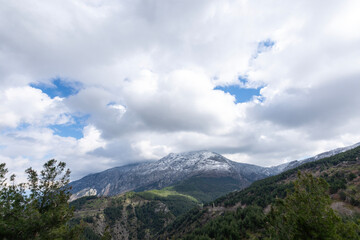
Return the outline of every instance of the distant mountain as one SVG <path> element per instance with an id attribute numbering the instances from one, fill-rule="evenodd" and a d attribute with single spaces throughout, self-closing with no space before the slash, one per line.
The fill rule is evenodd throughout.
<path id="1" fill-rule="evenodd" d="M 299 161 L 297 160 L 287 163 L 283 171 L 286 171 L 297 167 L 301 165 L 309 162 L 313 162 L 324 158 L 333 156 L 340 153 L 345 152 L 349 150 L 353 149 L 359 146 L 360 146 L 360 143 L 356 143 L 356 144 L 349 146 L 341 148 L 339 148 L 325 152 L 319 154 L 313 157 L 312 157 L 302 160 Z"/>
<path id="2" fill-rule="evenodd" d="M 352 146 L 341 148 L 326 152 L 304 160 L 291 162 L 271 167 L 264 167 L 231 161 L 219 154 L 208 151 L 196 151 L 176 154 L 172 153 L 161 159 L 155 162 L 135 164 L 112 168 L 102 172 L 88 175 L 81 179 L 70 183 L 72 187 L 72 200 L 85 196 L 111 196 L 130 191 L 142 191 L 154 189 L 161 189 L 168 186 L 172 186 L 176 185 L 178 189 L 185 189 L 185 185 L 193 186 L 205 195 L 198 197 L 204 201 L 213 199 L 213 198 L 234 190 L 239 190 L 250 185 L 254 181 L 278 174 L 284 171 L 295 168 L 305 163 L 314 161 L 340 153 L 354 148 L 360 145 L 359 143 Z M 227 184 L 223 191 L 216 191 L 207 196 L 205 192 L 211 190 L 203 183 L 205 178 L 210 182 L 214 182 L 213 179 L 220 179 L 218 184 Z M 187 191 L 191 191 L 188 187 Z"/>
<path id="3" fill-rule="evenodd" d="M 298 171 L 314 174 L 314 176 L 323 178 L 329 185 L 329 196 L 332 198 L 331 207 L 339 216 L 343 217 L 343 221 L 352 221 L 359 224 L 360 217 L 360 143 L 349 147 L 333 150 L 302 161 L 299 166 L 270 177 L 257 181 L 247 188 L 240 191 L 233 192 L 221 197 L 210 203 L 193 209 L 187 213 L 179 217 L 160 232 L 158 236 L 152 239 L 255 239 L 268 239 L 264 230 L 267 226 L 269 219 L 267 215 L 269 213 L 271 206 L 277 199 L 286 197 L 287 192 L 292 192 L 294 185 L 290 183 L 297 178 Z M 348 239 L 360 239 L 360 238 L 345 238 Z"/>
<path id="4" fill-rule="evenodd" d="M 322 160 L 305 162 L 311 158 L 299 162 L 306 163 L 295 168 L 284 171 L 288 164 L 267 168 L 233 162 L 218 154 L 205 151 L 176 154 L 171 154 L 154 163 L 140 164 L 111 169 L 104 172 L 87 176 L 106 183 L 111 177 L 115 179 L 124 174 L 138 174 L 137 171 L 148 171 L 144 175 L 148 180 L 147 184 L 138 184 L 135 192 L 128 192 L 110 197 L 103 197 L 91 196 L 80 198 L 70 203 L 76 210 L 71 224 L 78 224 L 82 222 L 84 229 L 84 239 L 100 239 L 105 232 L 109 231 L 113 239 L 241 239 L 261 239 L 266 222 L 264 219 L 275 199 L 285 197 L 287 192 L 293 188 L 292 182 L 296 177 L 298 171 L 309 172 L 322 177 L 329 183 L 331 196 L 334 201 L 332 207 L 341 215 L 345 215 L 349 218 L 360 216 L 360 193 L 360 146 L 356 148 L 349 147 L 345 153 L 340 149 L 317 155 Z M 177 181 L 180 177 L 168 177 L 178 182 L 159 190 L 141 191 L 145 189 L 149 189 L 159 186 L 159 180 L 164 178 L 160 175 L 150 181 L 148 175 L 159 173 L 173 173 L 177 171 L 182 172 L 182 180 Z M 257 178 L 265 178 L 240 191 L 233 191 Z M 95 193 L 96 185 L 93 181 L 91 187 Z M 275 174 L 281 172 L 275 176 L 267 177 L 263 176 Z"/>
<path id="5" fill-rule="evenodd" d="M 254 165 L 235 162 L 228 159 L 216 153 L 207 151 L 198 151 L 176 154 L 172 153 L 161 159 L 155 162 L 129 165 L 113 168 L 99 173 L 91 174 L 79 180 L 69 183 L 72 187 L 72 200 L 85 196 L 90 196 L 94 195 L 101 196 L 109 196 L 118 194 L 129 191 L 141 191 L 153 189 L 159 189 L 196 177 L 227 178 L 232 179 L 237 188 L 231 189 L 232 190 L 244 188 L 254 181 L 260 179 L 276 174 L 279 170 L 276 168 L 267 168 Z"/>

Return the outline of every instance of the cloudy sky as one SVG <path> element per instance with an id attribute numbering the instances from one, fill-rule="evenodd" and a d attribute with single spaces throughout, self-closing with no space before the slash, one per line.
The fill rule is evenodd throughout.
<path id="1" fill-rule="evenodd" d="M 47 160 L 53 158 L 66 162 L 72 171 L 72 179 L 77 179 L 87 174 L 130 163 L 161 158 L 169 153 L 207 149 L 223 154 L 233 160 L 267 166 L 312 156 L 323 151 L 360 142 L 360 14 L 360 1 L 354 1 L 216 0 L 51 0 L 0 0 L 0 162 L 5 162 L 10 170 L 18 174 L 31 165 L 37 169 Z"/>

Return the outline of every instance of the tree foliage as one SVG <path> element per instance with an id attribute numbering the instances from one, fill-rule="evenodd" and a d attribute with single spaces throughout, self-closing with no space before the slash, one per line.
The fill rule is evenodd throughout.
<path id="1" fill-rule="evenodd" d="M 281 199 L 286 197 L 287 193 L 293 193 L 295 186 L 291 181 L 295 178 L 298 171 L 318 173 L 329 183 L 329 186 L 320 187 L 319 193 L 326 193 L 326 196 L 322 195 L 326 206 L 325 210 L 329 209 L 329 189 L 333 194 L 334 200 L 338 197 L 344 201 L 346 205 L 360 206 L 358 179 L 359 173 L 360 146 L 353 149 L 339 154 L 312 162 L 306 163 L 296 168 L 285 171 L 280 174 L 257 181 L 251 184 L 251 186 L 240 191 L 232 192 L 224 196 L 217 199 L 213 202 L 205 204 L 203 208 L 198 207 L 179 217 L 163 231 L 164 238 L 174 239 L 183 238 L 184 234 L 189 239 L 212 239 L 209 233 L 225 230 L 227 219 L 233 215 L 238 222 L 238 215 L 234 214 L 223 214 L 219 217 L 214 218 L 218 214 L 209 214 L 209 210 L 214 206 L 224 210 L 220 212 L 232 211 L 239 204 L 248 208 L 254 206 L 259 206 L 267 213 L 269 205 L 275 205 L 272 214 L 267 214 L 265 220 L 266 224 L 251 224 L 257 227 L 246 233 L 250 236 L 239 239 L 266 239 L 271 232 L 271 239 L 292 239 L 284 237 L 277 237 L 276 232 L 280 232 L 281 225 L 280 223 L 282 215 L 286 215 L 287 209 L 281 206 Z M 341 216 L 347 220 L 340 219 L 337 214 L 334 223 L 335 235 L 328 239 L 335 239 L 338 235 L 340 239 L 359 239 L 360 215 L 355 214 L 348 217 Z M 288 228 L 283 228 L 285 235 L 287 230 L 298 229 L 291 225 L 291 221 L 287 219 Z M 231 230 L 239 231 L 241 236 L 244 232 L 242 226 Z M 280 214 L 278 219 L 275 215 L 275 211 Z M 313 217 L 309 213 L 308 217 Z M 317 179 L 312 181 L 316 183 Z M 293 215 L 294 219 L 297 215 Z M 249 230 L 245 227 L 245 231 Z M 321 239 L 320 235 L 317 239 Z"/>
<path id="2" fill-rule="evenodd" d="M 0 239 L 76 239 L 75 230 L 70 228 L 66 223 L 73 217 L 73 210 L 69 206 L 68 202 L 70 195 L 68 184 L 70 175 L 70 170 L 66 168 L 65 162 L 58 162 L 53 159 L 43 165 L 43 170 L 38 174 L 33 168 L 29 168 L 25 171 L 28 175 L 28 183 L 15 184 L 15 175 L 11 175 L 9 179 L 6 178 L 8 171 L 5 164 L 0 164 Z"/>
<path id="3" fill-rule="evenodd" d="M 255 206 L 250 206 L 243 209 L 239 208 L 233 212 L 227 212 L 222 216 L 218 217 L 211 221 L 207 223 L 201 228 L 197 229 L 187 236 L 183 237 L 184 240 L 191 240 L 195 239 L 199 240 L 204 239 L 217 239 L 221 240 L 236 239 L 249 239 L 257 237 L 262 234 L 261 228 L 264 228 L 265 224 L 265 215 L 261 207 Z M 259 234 L 254 234 L 255 231 Z"/>
<path id="4" fill-rule="evenodd" d="M 331 200 L 328 193 L 329 185 L 324 179 L 314 177 L 310 174 L 301 174 L 299 171 L 298 178 L 294 183 L 294 191 L 284 199 L 278 199 L 275 205 L 272 209 L 269 216 L 270 222 L 269 232 L 272 239 L 286 240 L 291 239 L 359 239 L 359 228 L 353 221 L 345 222 L 330 208 Z"/>

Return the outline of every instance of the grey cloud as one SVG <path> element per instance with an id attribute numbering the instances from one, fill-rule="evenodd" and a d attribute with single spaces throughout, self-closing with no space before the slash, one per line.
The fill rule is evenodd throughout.
<path id="1" fill-rule="evenodd" d="M 57 76 L 81 82 L 84 88 L 76 95 L 62 101 L 63 113 L 91 115 L 87 122 L 102 134 L 101 147 L 89 152 L 79 152 L 79 140 L 56 136 L 44 125 L 18 137 L 0 133 L 0 138 L 6 146 L 0 149 L 0 155 L 6 155 L 3 159 L 15 158 L 21 154 L 27 154 L 32 161 L 37 163 L 49 156 L 55 156 L 68 161 L 76 177 L 86 173 L 141 160 L 141 143 L 145 143 L 150 157 L 160 153 L 205 149 L 228 154 L 239 154 L 249 162 L 268 165 L 290 158 L 289 160 L 360 140 L 360 133 L 357 127 L 359 118 L 359 46 L 358 21 L 353 21 L 358 15 L 356 1 L 331 1 L 326 3 L 326 8 L 321 2 L 307 1 L 212 1 L 166 1 L 154 0 L 77 2 L 69 0 L 38 2 L 29 0 L 25 2 L 3 1 L 0 11 L 0 85 L 3 89 L 15 86 L 24 86 L 37 81 L 45 82 Z M 212 91 L 214 84 L 234 84 L 238 75 L 247 75 L 251 86 L 267 85 L 262 91 L 265 98 L 263 103 L 234 104 L 232 96 Z M 275 41 L 274 47 L 251 60 L 259 42 L 268 39 Z M 108 103 L 123 105 L 126 109 L 125 114 L 112 107 Z M 188 72 L 184 75 L 176 76 L 176 72 Z M 54 116 L 61 110 L 54 108 Z M 155 84 L 147 86 L 150 80 Z"/>
<path id="2" fill-rule="evenodd" d="M 356 110 L 360 105 L 360 97 L 359 93 L 360 85 L 360 74 L 345 77 L 324 82 L 316 87 L 301 89 L 290 89 L 280 94 L 274 99 L 268 102 L 263 105 L 259 105 L 254 108 L 249 110 L 248 114 L 255 119 L 262 121 L 270 121 L 288 128 L 309 128 L 310 131 L 314 128 L 320 128 L 325 136 L 327 131 L 331 132 L 339 126 L 345 124 L 353 118 L 359 117 L 360 113 Z M 311 131 L 307 132 L 311 135 Z"/>

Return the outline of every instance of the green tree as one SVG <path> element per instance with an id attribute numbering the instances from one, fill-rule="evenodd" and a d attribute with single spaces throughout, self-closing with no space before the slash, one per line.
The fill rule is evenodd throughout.
<path id="1" fill-rule="evenodd" d="M 44 164 L 40 176 L 34 169 L 30 168 L 26 170 L 28 177 L 28 183 L 15 184 L 15 175 L 11 175 L 9 179 L 5 178 L 8 171 L 5 164 L 0 164 L 0 239 L 77 239 L 75 228 L 71 229 L 66 223 L 73 217 L 73 210 L 69 206 L 68 202 L 70 195 L 68 183 L 69 183 L 70 169 L 65 170 L 66 164 L 63 162 L 58 162 L 53 159 Z"/>
<path id="2" fill-rule="evenodd" d="M 298 178 L 294 183 L 294 192 L 290 194 L 283 200 L 279 199 L 271 211 L 269 216 L 270 222 L 269 232 L 272 239 L 286 240 L 295 239 L 320 239 L 360 239 L 359 234 L 359 226 L 350 221 L 345 222 L 330 208 L 331 200 L 328 192 L 329 186 L 324 179 L 314 177 L 310 174 L 301 174 L 299 171 Z"/>

